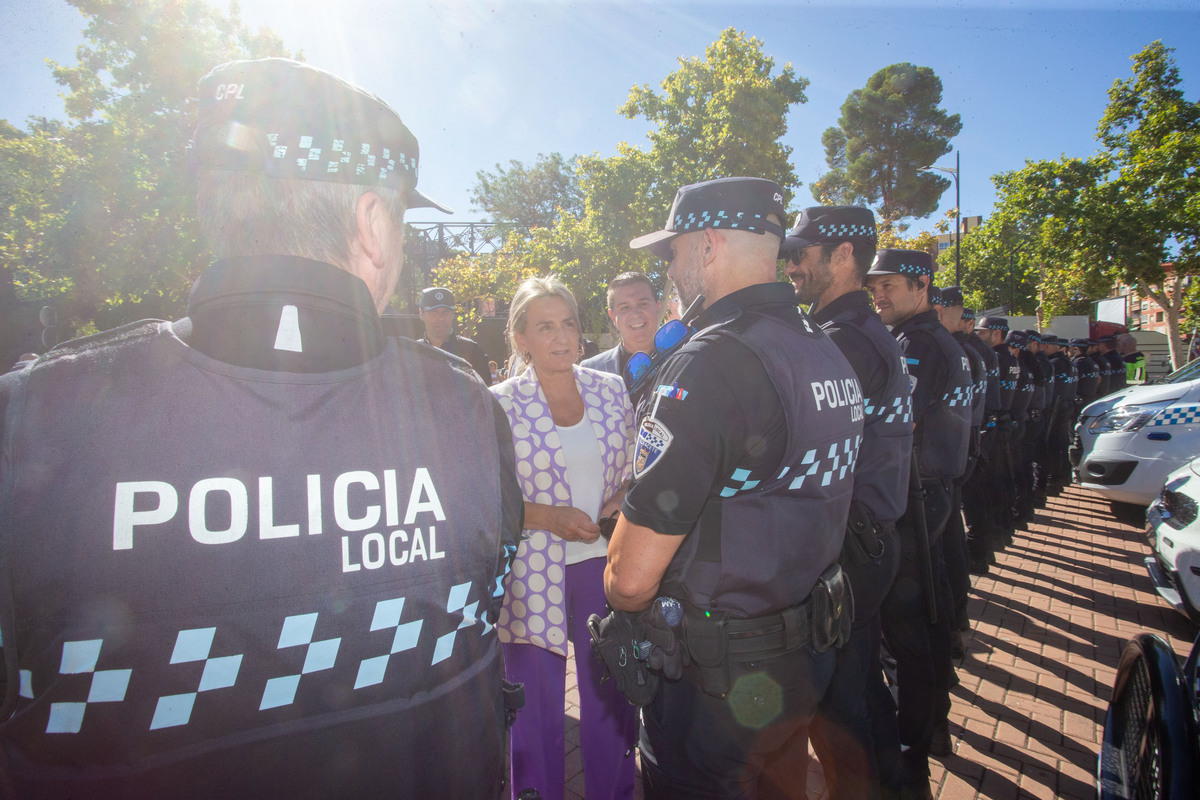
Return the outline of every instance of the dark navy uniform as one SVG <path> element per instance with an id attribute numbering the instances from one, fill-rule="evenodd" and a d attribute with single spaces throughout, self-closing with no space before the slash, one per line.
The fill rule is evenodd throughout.
<path id="1" fill-rule="evenodd" d="M 1127 372 L 1125 363 L 1119 352 L 1114 349 L 1101 354 L 1109 363 L 1110 373 L 1110 380 L 1109 389 L 1110 393 L 1125 388 L 1127 383 Z"/>
<path id="2" fill-rule="evenodd" d="M 652 382 L 657 386 L 641 404 L 634 479 L 621 510 L 632 522 L 665 534 L 686 537 L 663 576 L 660 593 L 680 599 L 686 610 L 687 642 L 693 661 L 679 681 L 663 681 L 653 702 L 643 710 L 642 755 L 648 796 L 752 796 L 761 773 L 772 769 L 769 754 L 803 770 L 808 739 L 803 733 L 834 668 L 834 651 L 818 653 L 808 647 L 764 651 L 761 657 L 736 648 L 726 629 L 784 628 L 780 612 L 805 606 L 817 579 L 840 556 L 862 432 L 863 395 L 852 370 L 833 342 L 797 308 L 790 285 L 762 284 L 739 290 L 711 304 L 696 320 L 697 335 L 666 360 Z"/>
<path id="3" fill-rule="evenodd" d="M 1038 409 L 1034 423 L 1027 432 L 1027 446 L 1032 467 L 1032 492 L 1035 504 L 1039 507 L 1044 507 L 1049 460 L 1047 442 L 1048 428 L 1053 407 L 1054 391 L 1054 369 L 1048 358 L 1041 350 L 1042 337 L 1038 331 L 1027 331 L 1031 345 L 1036 345 L 1037 352 L 1030 351 L 1031 366 L 1035 374 L 1035 378 L 1041 381 L 1040 386 L 1035 386 L 1035 397 L 1031 405 L 1031 419 L 1034 415 L 1033 409 Z"/>
<path id="4" fill-rule="evenodd" d="M 1 731 L 9 789 L 41 797 L 94 795 L 299 797 L 341 795 L 498 796 L 504 771 L 503 672 L 496 633 L 497 590 L 520 533 L 522 507 L 509 431 L 494 400 L 473 374 L 430 347 L 386 339 L 364 283 L 335 267 L 302 259 L 258 256 L 217 263 L 198 280 L 182 322 L 146 322 L 65 344 L 26 369 L 0 379 L 4 451 L 21 457 L 3 464 L 1 560 L 8 580 L 0 605 L 9 686 Z M 465 708 L 480 712 L 471 738 L 440 722 Z M 303 338 L 286 350 L 274 346 L 291 307 Z M 428 759 L 429 752 L 462 754 L 464 759 Z"/>
<path id="5" fill-rule="evenodd" d="M 1054 369 L 1054 409 L 1051 416 L 1047 439 L 1049 455 L 1049 471 L 1048 480 L 1051 490 L 1056 492 L 1070 482 L 1071 469 L 1067 454 L 1070 443 L 1073 420 L 1072 416 L 1078 384 L 1078 376 L 1071 360 L 1063 349 L 1048 357 Z M 1057 343 L 1060 348 L 1064 348 L 1068 345 L 1065 339 L 1058 339 Z"/>
<path id="6" fill-rule="evenodd" d="M 942 558 L 941 535 L 950 514 L 953 481 L 964 473 L 969 449 L 972 382 L 966 356 L 940 322 L 936 310 L 924 310 L 896 322 L 891 331 L 905 357 L 913 388 L 914 456 L 920 482 L 926 532 L 921 531 L 920 513 L 912 500 L 898 524 L 902 554 L 900 570 L 881 610 L 886 647 L 895 659 L 899 698 L 896 720 L 903 752 L 900 768 L 890 779 L 917 792 L 928 788 L 928 759 L 936 721 L 945 719 L 949 709 L 949 691 L 953 670 L 950 654 L 950 593 Z M 931 279 L 935 267 L 928 253 L 903 250 L 880 250 L 867 279 L 901 274 L 910 280 Z M 937 606 L 936 622 L 931 623 L 927 614 L 931 601 Z M 879 718 L 877 726 L 883 730 L 890 722 Z M 875 710 L 883 703 L 872 703 Z"/>
<path id="7" fill-rule="evenodd" d="M 855 616 L 850 642 L 838 652 L 838 668 L 813 729 L 814 746 L 826 769 L 832 797 L 871 797 L 876 790 L 878 764 L 868 757 L 868 775 L 837 774 L 836 765 L 843 765 L 842 774 L 854 771 L 858 750 L 873 757 L 880 731 L 873 732 L 867 714 L 867 688 L 884 692 L 879 658 L 881 634 L 880 607 L 899 569 L 900 549 L 895 523 L 907 505 L 913 429 L 909 378 L 899 346 L 873 310 L 866 292 L 849 292 L 813 313 L 813 318 L 832 339 L 852 365 L 864 392 L 865 431 L 854 473 L 854 506 L 867 516 L 863 531 L 850 530 L 846 536 L 860 536 L 860 548 L 843 556 L 842 562 L 854 592 Z M 855 783 L 856 779 L 869 781 L 866 786 Z M 859 551 L 866 551 L 871 558 L 863 559 Z"/>
<path id="8" fill-rule="evenodd" d="M 974 332 L 964 338 L 965 348 L 975 352 L 984 364 L 986 376 L 983 400 L 984 418 L 980 428 L 978 452 L 975 468 L 963 486 L 963 511 L 967 528 L 967 541 L 970 566 L 974 572 L 985 572 L 988 567 L 988 554 L 995 546 L 993 540 L 993 518 L 989 510 L 994 505 L 1000 456 L 997 451 L 998 427 L 1002 416 L 1008 415 L 1001 400 L 999 363 L 995 352 Z M 997 530 L 997 538 L 1002 534 Z"/>
<path id="9" fill-rule="evenodd" d="M 997 481 L 993 484 L 997 491 L 993 495 L 995 502 L 989 514 L 995 522 L 1000 539 L 994 542 L 995 549 L 1001 549 L 1012 536 L 1014 528 L 1010 512 L 1015 503 L 1016 479 L 1016 446 L 1023 416 L 1023 407 L 1017 411 L 1018 389 L 1021 382 L 1021 369 L 1018 361 L 1005 342 L 992 347 L 997 359 L 1000 377 L 1000 400 L 1003 410 L 997 422 L 997 439 L 995 451 L 997 455 Z M 993 318 L 994 329 L 1007 333 L 1007 321 L 1002 318 Z"/>
<path id="10" fill-rule="evenodd" d="M 1114 391 L 1113 381 L 1112 366 L 1104 355 L 1097 350 L 1089 356 L 1096 366 L 1099 377 L 1096 398 L 1103 397 Z"/>
<path id="11" fill-rule="evenodd" d="M 1100 376 L 1096 363 L 1086 354 L 1087 340 L 1083 339 L 1073 339 L 1071 345 L 1077 352 L 1072 361 L 1078 375 L 1078 379 L 1074 410 L 1072 414 L 1072 430 L 1081 410 L 1093 401 L 1098 395 Z"/>

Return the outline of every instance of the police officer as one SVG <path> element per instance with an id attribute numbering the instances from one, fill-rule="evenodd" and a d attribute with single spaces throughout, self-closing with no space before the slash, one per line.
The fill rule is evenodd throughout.
<path id="1" fill-rule="evenodd" d="M 963 485 L 963 512 L 967 529 L 966 535 L 969 571 L 976 574 L 988 573 L 994 545 L 993 522 L 987 511 L 993 502 L 995 477 L 997 473 L 999 457 L 996 452 L 997 430 L 1001 416 L 1008 415 L 1001 402 L 999 367 L 995 351 L 975 332 L 976 317 L 974 309 L 962 308 L 963 349 L 975 352 L 984 365 L 986 376 L 984 387 L 984 417 L 980 427 L 978 451 L 975 467 Z"/>
<path id="2" fill-rule="evenodd" d="M 1096 365 L 1099 376 L 1097 392 L 1097 397 L 1103 397 L 1115 390 L 1113 375 L 1113 366 L 1100 350 L 1100 342 L 1096 339 L 1089 339 L 1089 356 Z"/>
<path id="3" fill-rule="evenodd" d="M 1127 381 L 1126 365 L 1117 348 L 1117 335 L 1109 334 L 1098 338 L 1098 349 L 1101 357 L 1105 359 L 1109 365 L 1110 381 L 1108 388 L 1110 393 L 1125 388 Z"/>
<path id="4" fill-rule="evenodd" d="M 1032 477 L 1033 504 L 1038 508 L 1044 508 L 1046 500 L 1047 477 L 1049 466 L 1047 439 L 1053 407 L 1054 393 L 1054 369 L 1043 349 L 1044 343 L 1043 334 L 1036 330 L 1026 330 L 1031 366 L 1035 374 L 1035 380 L 1041 380 L 1040 386 L 1035 386 L 1035 399 L 1031 404 L 1031 417 L 1033 408 L 1039 409 L 1040 422 L 1029 433 L 1030 460 L 1033 466 Z"/>
<path id="5" fill-rule="evenodd" d="M 1143 384 L 1146 379 L 1146 356 L 1137 349 L 1137 342 L 1133 334 L 1125 333 L 1117 337 L 1118 351 L 1125 365 L 1126 385 Z"/>
<path id="6" fill-rule="evenodd" d="M 852 495 L 852 466 L 862 434 L 863 395 L 852 369 L 830 339 L 797 308 L 792 287 L 775 280 L 784 213 L 782 189 L 770 180 L 730 177 L 680 188 L 664 229 L 632 240 L 634 249 L 648 247 L 666 261 L 686 307 L 703 295 L 704 311 L 695 319 L 696 336 L 660 360 L 651 391 L 640 405 L 633 479 L 610 545 L 604 588 L 614 610 L 642 615 L 659 596 L 680 600 L 685 614 L 682 629 L 691 661 L 678 680 L 663 681 L 643 714 L 641 746 L 645 793 L 648 798 L 804 797 L 808 725 L 835 667 L 830 632 L 848 624 L 845 582 L 837 565 Z"/>
<path id="7" fill-rule="evenodd" d="M 1005 341 L 1009 330 L 1008 321 L 1004 316 L 981 317 L 976 327 L 982 341 L 992 347 L 998 363 L 1000 403 L 1001 411 L 997 418 L 995 449 L 995 471 L 990 482 L 995 490 L 990 496 L 992 500 L 988 515 L 994 524 L 992 550 L 1002 550 L 1012 539 L 1015 528 L 1010 511 L 1015 503 L 1015 447 L 1019 423 L 1014 408 L 1021 376 L 1020 365 Z"/>
<path id="8" fill-rule="evenodd" d="M 951 514 L 943 538 L 943 555 L 953 599 L 951 622 L 952 630 L 952 656 L 959 659 L 965 655 L 963 640 L 964 634 L 970 629 L 967 606 L 970 587 L 967 539 L 963 515 L 963 488 L 977 468 L 981 430 L 984 423 L 987 386 L 987 367 L 981 356 L 972 348 L 967 345 L 963 309 L 963 296 L 958 286 L 940 288 L 934 287 L 940 319 L 943 326 L 963 351 L 967 359 L 972 380 L 971 431 L 967 463 L 963 475 L 955 480 Z M 935 755 L 949 755 L 948 730 L 941 726 L 935 736 Z"/>
<path id="9" fill-rule="evenodd" d="M 23 370 L 0 378 L 0 448 L 17 458 L 2 463 L 0 560 L 6 565 L 0 612 L 8 690 L 0 710 L 1 794 L 8 797 L 263 797 L 385 796 L 499 797 L 505 776 L 503 673 L 497 634 L 498 586 L 522 524 L 511 437 L 496 402 L 465 366 L 430 347 L 386 338 L 379 317 L 401 274 L 403 211 L 435 204 L 416 190 L 418 141 L 381 99 L 311 66 L 280 58 L 226 63 L 204 77 L 189 161 L 197 171 L 200 221 L 219 260 L 196 280 L 184 320 L 142 322 L 65 344 Z M 462 709 L 473 709 L 471 737 L 462 737 Z"/>
<path id="10" fill-rule="evenodd" d="M 1087 355 L 1089 340 L 1085 338 L 1072 338 L 1070 342 L 1072 361 L 1078 376 L 1077 388 L 1074 406 L 1071 419 L 1071 429 L 1073 430 L 1082 409 L 1092 402 L 1098 395 L 1100 377 L 1099 370 L 1094 360 Z"/>
<path id="11" fill-rule="evenodd" d="M 1049 458 L 1048 491 L 1055 495 L 1059 494 L 1064 486 L 1071 482 L 1071 468 L 1067 454 L 1070 444 L 1072 429 L 1072 415 L 1078 383 L 1078 375 L 1072 362 L 1065 351 L 1069 341 L 1048 333 L 1044 338 L 1043 347 L 1054 370 L 1054 401 L 1047 434 L 1047 446 Z"/>
<path id="12" fill-rule="evenodd" d="M 935 265 L 929 253 L 906 250 L 880 250 L 868 275 L 868 285 L 883 323 L 889 325 L 905 356 L 913 387 L 914 453 L 920 484 L 898 526 L 902 544 L 902 565 L 882 608 L 883 632 L 889 652 L 895 657 L 899 696 L 898 721 L 904 767 L 899 786 L 904 793 L 928 797 L 928 760 L 936 723 L 948 715 L 950 684 L 953 670 L 950 653 L 950 594 L 941 553 L 941 536 L 950 515 L 953 481 L 964 473 L 969 448 L 972 383 L 966 356 L 940 323 L 929 299 Z"/>
<path id="13" fill-rule="evenodd" d="M 812 729 L 814 747 L 821 761 L 831 799 L 838 800 L 870 800 L 879 794 L 879 749 L 893 769 L 900 755 L 894 714 L 880 714 L 890 722 L 887 731 L 873 731 L 867 705 L 868 691 L 876 698 L 884 691 L 879 655 L 881 636 L 879 608 L 898 570 L 900 554 L 895 524 L 907 504 L 912 435 L 910 386 L 900 347 L 879 319 L 863 286 L 876 252 L 875 215 L 867 208 L 846 206 L 816 207 L 803 209 L 781 247 L 785 272 L 795 287 L 798 302 L 810 306 L 809 313 L 849 360 L 861 385 L 865 403 L 864 435 L 855 466 L 851 514 L 841 561 L 854 592 L 855 614 L 849 643 L 837 653 L 837 668 Z"/>
<path id="14" fill-rule="evenodd" d="M 1031 412 L 1040 375 L 1029 351 L 1028 335 L 1023 331 L 1011 330 L 1005 338 L 1005 342 L 1018 365 L 1020 372 L 1013 403 L 1012 414 L 1017 425 L 1013 445 L 1013 477 L 1014 503 L 1010 511 L 1010 517 L 1017 528 L 1026 530 L 1034 515 L 1033 483 L 1033 467 L 1030 449 L 1030 430 L 1036 426 L 1040 428 L 1040 411 L 1037 420 L 1032 419 Z"/>
<path id="15" fill-rule="evenodd" d="M 479 345 L 472 339 L 460 336 L 454 332 L 455 314 L 455 302 L 453 294 L 450 290 L 439 287 L 430 287 L 423 290 L 420 299 L 419 315 L 425 327 L 425 334 L 421 341 L 466 360 L 485 384 L 490 386 L 492 382 L 491 372 L 487 356 Z"/>

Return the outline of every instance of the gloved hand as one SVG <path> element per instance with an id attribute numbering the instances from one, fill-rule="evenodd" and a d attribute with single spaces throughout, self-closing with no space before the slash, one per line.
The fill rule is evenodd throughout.
<path id="1" fill-rule="evenodd" d="M 652 645 L 646 661 L 652 669 L 660 671 L 669 679 L 676 680 L 682 677 L 683 668 L 690 663 L 690 657 L 682 640 L 675 633 L 674 626 L 678 624 L 682 616 L 682 609 L 677 600 L 667 597 L 659 597 L 647 611 L 641 613 L 645 639 Z"/>
<path id="2" fill-rule="evenodd" d="M 592 642 L 593 651 L 605 666 L 616 686 L 634 706 L 646 706 L 655 697 L 659 679 L 646 662 L 647 652 L 642 652 L 644 637 L 640 629 L 639 615 L 626 612 L 612 611 L 602 619 L 596 614 L 590 615 L 587 625 Z"/>

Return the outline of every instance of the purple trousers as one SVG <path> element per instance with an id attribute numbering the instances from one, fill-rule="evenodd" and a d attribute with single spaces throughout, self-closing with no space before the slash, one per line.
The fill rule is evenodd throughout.
<path id="1" fill-rule="evenodd" d="M 605 668 L 593 657 L 585 621 L 592 612 L 604 617 L 606 600 L 603 589 L 604 558 L 595 558 L 566 567 L 564 592 L 567 609 L 569 640 L 574 644 L 580 711 L 580 736 L 585 779 L 585 797 L 589 800 L 628 800 L 634 797 L 637 711 L 614 686 L 611 680 L 601 684 Z M 513 799 L 523 788 L 536 788 L 545 800 L 562 800 L 565 792 L 565 699 L 566 659 L 556 653 L 530 644 L 503 644 L 507 679 L 525 684 L 525 703 L 511 731 L 511 783 Z"/>

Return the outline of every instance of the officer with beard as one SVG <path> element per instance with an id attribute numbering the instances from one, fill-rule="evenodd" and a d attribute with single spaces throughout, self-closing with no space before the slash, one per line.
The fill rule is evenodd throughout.
<path id="1" fill-rule="evenodd" d="M 880 714 L 891 726 L 873 732 L 868 710 L 868 695 L 877 699 L 884 692 L 879 656 L 881 636 L 879 608 L 893 581 L 900 562 L 900 542 L 895 526 L 907 503 L 912 440 L 912 423 L 909 380 L 900 347 L 876 314 L 863 285 L 876 253 L 876 231 L 873 213 L 867 208 L 847 206 L 814 207 L 802 210 L 779 251 L 799 301 L 847 358 L 859 379 L 865 402 L 864 436 L 855 467 L 853 497 L 841 562 L 854 591 L 855 615 L 849 643 L 837 653 L 837 667 L 812 728 L 812 738 L 833 800 L 869 800 L 879 795 L 879 755 L 894 769 L 900 753 L 894 715 Z"/>

